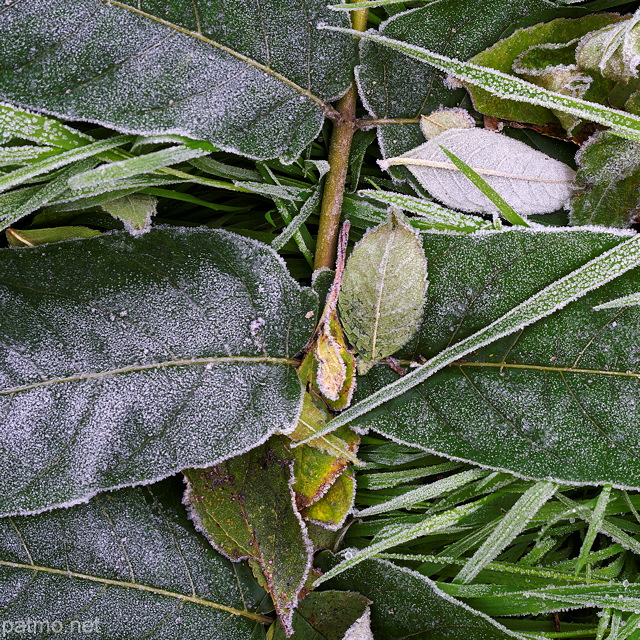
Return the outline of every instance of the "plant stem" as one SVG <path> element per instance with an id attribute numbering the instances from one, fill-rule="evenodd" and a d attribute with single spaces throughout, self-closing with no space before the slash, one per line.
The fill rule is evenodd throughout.
<path id="1" fill-rule="evenodd" d="M 320 212 L 320 219 L 314 268 L 333 268 L 334 264 L 342 205 L 348 166 L 351 144 L 355 130 L 357 89 L 354 81 L 348 91 L 337 103 L 337 110 L 340 115 L 339 119 L 335 122 L 330 144 L 328 161 L 330 165 L 326 178 Z M 352 22 L 353 28 L 363 32 L 366 28 L 368 9 L 363 9 L 352 13 Z"/>

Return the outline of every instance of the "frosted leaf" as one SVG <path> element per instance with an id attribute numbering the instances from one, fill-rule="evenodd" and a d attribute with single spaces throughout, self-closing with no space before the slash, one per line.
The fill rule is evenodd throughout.
<path id="1" fill-rule="evenodd" d="M 465 60 L 496 42 L 510 25 L 528 15 L 547 10 L 549 6 L 546 0 L 457 0 L 453 2 L 431 2 L 423 6 L 394 15 L 380 25 L 380 33 L 440 53 Z M 374 43 L 362 40 L 361 45 L 361 62 L 356 71 L 359 93 L 368 112 L 375 118 L 415 118 L 419 114 L 428 114 L 442 106 L 456 107 L 464 96 L 464 91 L 453 91 L 445 86 L 440 72 L 400 53 Z M 378 139 L 385 158 L 399 155 L 423 142 L 419 124 L 386 124 L 378 128 Z M 400 173 L 410 175 L 405 170 Z"/>
<path id="2" fill-rule="evenodd" d="M 639 487 L 640 469 L 640 403 L 637 396 L 640 354 L 637 337 L 640 305 L 593 312 L 593 306 L 638 292 L 639 269 L 635 268 L 590 292 L 555 313 L 463 356 L 466 360 L 454 362 L 407 393 L 350 422 L 357 430 L 370 428 L 398 441 L 456 460 L 468 461 L 486 468 L 504 470 L 522 477 L 568 483 L 611 484 L 621 487 Z M 408 357 L 435 357 L 450 345 L 456 345 L 552 283 L 631 236 L 627 233 L 607 233 L 600 230 L 573 229 L 552 231 L 515 230 L 460 236 L 433 233 L 422 236 L 429 265 L 430 288 L 419 335 Z M 398 379 L 394 374 L 378 366 L 361 378 L 352 411 L 375 391 Z"/>
<path id="3" fill-rule="evenodd" d="M 442 591 L 437 584 L 425 576 L 418 573 L 384 560 L 370 559 L 332 579 L 328 586 L 357 591 L 371 600 L 371 614 L 375 622 L 376 633 L 382 638 L 402 638 L 414 636 L 417 629 L 424 630 L 423 637 L 446 638 L 472 638 L 476 640 L 504 640 L 508 638 L 522 638 L 519 633 L 512 631 L 478 611 Z M 323 552 L 317 560 L 322 569 L 326 570 L 338 562 L 342 556 L 333 557 L 329 552 Z"/>
<path id="4" fill-rule="evenodd" d="M 190 470 L 186 473 L 188 484 L 185 501 L 197 526 L 220 552 L 234 562 L 247 558 L 256 572 L 261 573 L 265 588 L 270 594 L 283 627 L 291 634 L 293 613 L 310 570 L 313 550 L 304 525 L 296 508 L 291 487 L 293 462 L 292 455 L 281 437 L 275 437 L 263 445 L 210 469 Z"/>
<path id="5" fill-rule="evenodd" d="M 0 315 L 0 404 L 4 425 L 0 435 L 0 462 L 14 471 L 1 482 L 0 513 L 31 512 L 87 499 L 98 491 L 119 486 L 151 482 L 188 467 L 205 467 L 253 448 L 277 430 L 284 432 L 294 429 L 303 399 L 293 356 L 302 349 L 312 333 L 317 297 L 302 288 L 290 277 L 283 262 L 268 246 L 224 231 L 161 229 L 134 238 L 124 233 L 30 249 L 7 249 L 0 252 L 3 274 Z"/>
<path id="6" fill-rule="evenodd" d="M 346 336 L 359 354 L 359 370 L 366 372 L 375 362 L 394 353 L 408 341 L 416 330 L 420 319 L 427 286 L 427 267 L 418 236 L 404 221 L 401 214 L 393 214 L 386 222 L 370 230 L 356 246 L 348 260 L 338 301 L 340 316 Z"/>
<path id="7" fill-rule="evenodd" d="M 136 193 L 105 202 L 100 206 L 115 218 L 121 220 L 124 224 L 127 231 L 135 235 L 147 232 L 150 228 L 151 222 L 151 217 L 156 214 L 157 199 L 153 196 L 140 193 Z"/>
<path id="8" fill-rule="evenodd" d="M 627 306 L 633 306 L 640 305 L 640 293 L 633 293 L 633 294 L 612 300 L 606 302 L 593 307 L 594 310 L 601 310 L 613 308 L 617 308 Z"/>
<path id="9" fill-rule="evenodd" d="M 580 68 L 597 71 L 605 77 L 624 82 L 628 82 L 632 78 L 637 77 L 637 68 L 640 63 L 640 30 L 638 25 L 640 21 L 640 14 L 620 23 L 607 26 L 584 36 L 577 47 L 576 54 L 577 63 Z"/>
<path id="10" fill-rule="evenodd" d="M 385 167 L 396 164 L 405 164 L 427 191 L 436 198 L 451 208 L 472 212 L 498 212 L 497 207 L 472 184 L 451 162 L 440 147 L 446 148 L 481 175 L 518 213 L 523 215 L 552 212 L 566 205 L 572 193 L 572 183 L 575 173 L 570 167 L 518 141 L 496 132 L 477 128 L 473 129 L 451 129 L 397 158 L 390 159 L 381 164 Z"/>
<path id="11" fill-rule="evenodd" d="M 62 632 L 49 635 L 70 640 L 83 635 L 123 640 L 156 636 L 168 640 L 201 640 L 204 636 L 223 640 L 242 640 L 259 635 L 267 618 L 258 612 L 265 593 L 255 582 L 248 568 L 232 564 L 212 549 L 189 521 L 181 504 L 173 498 L 177 488 L 173 481 L 150 488 L 125 489 L 108 496 L 98 496 L 88 504 L 36 516 L 0 519 L 0 605 L 6 632 L 12 620 L 62 621 Z M 82 633 L 73 621 L 87 622 L 92 633 Z"/>
<path id="12" fill-rule="evenodd" d="M 3 43 L 3 73 L 0 82 L 0 99 L 72 120 L 88 121 L 144 135 L 176 134 L 210 141 L 218 147 L 254 158 L 281 157 L 290 163 L 319 133 L 329 102 L 344 93 L 351 82 L 351 70 L 355 52 L 352 37 L 331 35 L 316 28 L 317 23 L 348 26 L 348 16 L 327 9 L 325 0 L 305 0 L 284 10 L 278 0 L 268 0 L 258 3 L 241 0 L 232 3 L 150 2 L 109 3 L 102 0 L 76 0 L 71 11 L 66 0 L 26 0 L 4 7 L 0 15 L 0 38 Z"/>
<path id="13" fill-rule="evenodd" d="M 303 640 L 373 640 L 370 625 L 369 599 L 362 595 L 349 591 L 312 591 L 301 601 L 298 608 L 294 614 L 293 621 L 294 637 Z M 280 627 L 276 626 L 271 640 L 285 640 L 285 634 Z"/>
<path id="14" fill-rule="evenodd" d="M 426 139 L 430 140 L 450 129 L 465 129 L 474 128 L 476 124 L 472 116 L 466 110 L 458 108 L 440 109 L 426 116 L 421 116 L 420 127 L 422 132 Z"/>
<path id="15" fill-rule="evenodd" d="M 640 142 L 621 138 L 609 132 L 600 131 L 593 135 L 581 148 L 576 157 L 578 168 L 575 183 L 576 189 L 570 202 L 570 221 L 572 225 L 598 225 L 612 227 L 627 227 L 634 223 L 640 212 L 640 199 L 638 190 L 640 186 Z"/>

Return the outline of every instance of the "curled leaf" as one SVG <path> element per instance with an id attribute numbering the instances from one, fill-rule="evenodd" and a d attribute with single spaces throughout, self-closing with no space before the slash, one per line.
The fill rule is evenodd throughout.
<path id="1" fill-rule="evenodd" d="M 518 141 L 498 133 L 479 129 L 452 129 L 396 158 L 388 159 L 382 166 L 405 164 L 429 193 L 449 207 L 470 212 L 497 212 L 497 207 L 463 176 L 441 148 L 449 150 L 484 178 L 519 214 L 526 215 L 552 212 L 566 206 L 572 193 L 572 182 L 576 174 L 570 167 Z"/>
<path id="2" fill-rule="evenodd" d="M 430 140 L 450 129 L 461 129 L 474 128 L 476 125 L 474 118 L 465 110 L 460 108 L 452 108 L 448 109 L 440 109 L 432 113 L 428 116 L 421 116 L 420 129 L 427 140 Z"/>
<path id="3" fill-rule="evenodd" d="M 386 222 L 368 232 L 354 249 L 345 269 L 342 287 L 338 301 L 340 315 L 346 335 L 360 356 L 359 372 L 367 372 L 375 362 L 392 354 L 406 344 L 417 328 L 420 320 L 427 286 L 427 266 L 420 240 L 414 231 L 405 223 L 401 214 L 394 213 Z"/>

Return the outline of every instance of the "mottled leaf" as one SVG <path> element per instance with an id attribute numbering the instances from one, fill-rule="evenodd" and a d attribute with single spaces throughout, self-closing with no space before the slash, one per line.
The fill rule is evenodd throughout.
<path id="1" fill-rule="evenodd" d="M 51 626 L 41 628 L 39 634 L 70 640 L 86 635 L 119 640 L 156 636 L 171 640 L 200 640 L 204 637 L 214 637 L 218 640 L 235 640 L 264 637 L 263 624 L 270 620 L 259 612 L 265 593 L 255 582 L 248 568 L 232 564 L 214 551 L 188 520 L 183 507 L 174 497 L 179 489 L 172 481 L 164 487 L 126 489 L 93 499 L 89 504 L 33 516 L 0 519 L 0 627 L 10 638 L 20 620 L 35 620 Z"/>
<path id="2" fill-rule="evenodd" d="M 139 134 L 171 133 L 207 140 L 222 148 L 255 158 L 281 157 L 290 163 L 318 134 L 330 101 L 345 92 L 349 85 L 355 44 L 349 38 L 317 30 L 317 23 L 347 26 L 347 16 L 327 9 L 325 0 L 304 0 L 294 6 L 282 0 L 224 3 L 216 2 L 194 3 L 189 0 L 122 2 L 98 0 L 76 0 L 71 11 L 65 0 L 7 2 L 0 14 L 0 38 L 3 43 L 3 71 L 0 81 L 0 99 L 73 120 L 84 120 Z"/>
<path id="3" fill-rule="evenodd" d="M 397 158 L 387 160 L 385 164 L 405 164 L 428 192 L 449 207 L 470 212 L 498 212 L 498 207 L 464 176 L 442 149 L 449 150 L 481 176 L 519 215 L 549 213 L 561 208 L 567 203 L 572 192 L 572 183 L 575 173 L 570 167 L 521 142 L 501 134 L 483 129 L 451 129 Z"/>
<path id="4" fill-rule="evenodd" d="M 197 526 L 209 539 L 215 548 L 233 561 L 248 559 L 255 571 L 262 574 L 266 590 L 271 594 L 280 620 L 288 635 L 292 632 L 292 616 L 311 567 L 312 547 L 305 528 L 296 508 L 291 487 L 293 458 L 280 436 L 276 437 L 249 452 L 209 469 L 189 470 L 186 474 L 188 484 L 185 501 Z"/>
<path id="5" fill-rule="evenodd" d="M 581 148 L 576 157 L 578 168 L 576 176 L 576 190 L 572 198 L 570 207 L 570 222 L 574 225 L 597 225 L 615 227 L 627 227 L 631 225 L 640 211 L 640 142 L 621 138 L 606 132 L 598 132 Z"/>
<path id="6" fill-rule="evenodd" d="M 32 512 L 56 505 L 82 501 L 104 489 L 158 480 L 186 467 L 206 467 L 254 447 L 274 432 L 294 429 L 302 402 L 302 391 L 292 358 L 304 345 L 312 331 L 316 297 L 291 279 L 281 259 L 264 244 L 223 231 L 164 229 L 133 238 L 127 233 L 27 249 L 0 250 L 2 305 L 0 312 L 0 405 L 3 418 L 0 460 L 3 467 L 13 470 L 0 481 L 0 513 Z"/>
<path id="7" fill-rule="evenodd" d="M 319 500 L 302 510 L 302 515 L 306 519 L 319 524 L 329 529 L 336 530 L 341 526 L 353 508 L 355 496 L 356 482 L 353 471 L 348 466 L 337 478 Z"/>
<path id="8" fill-rule="evenodd" d="M 418 236 L 404 221 L 400 215 L 393 214 L 388 220 L 367 233 L 354 249 L 347 263 L 339 299 L 340 317 L 347 337 L 360 356 L 359 367 L 364 373 L 377 361 L 394 353 L 409 340 L 417 328 L 424 302 L 427 285 L 427 267 Z"/>
<path id="9" fill-rule="evenodd" d="M 518 633 L 510 631 L 484 614 L 477 611 L 441 591 L 435 583 L 423 575 L 383 560 L 368 559 L 331 580 L 330 585 L 334 588 L 347 588 L 359 592 L 371 600 L 371 623 L 374 634 L 386 640 L 399 640 L 409 637 L 416 640 L 499 640 L 509 638 L 522 638 Z M 326 570 L 339 561 L 340 556 L 334 557 L 328 552 L 323 552 L 319 557 L 319 565 Z"/>

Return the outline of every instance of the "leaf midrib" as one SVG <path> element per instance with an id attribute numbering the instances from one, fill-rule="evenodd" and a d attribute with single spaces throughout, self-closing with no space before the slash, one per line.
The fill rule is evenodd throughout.
<path id="1" fill-rule="evenodd" d="M 454 362 L 447 366 L 452 367 L 464 368 L 468 367 L 481 368 L 516 369 L 541 371 L 561 373 L 574 373 L 594 375 L 616 376 L 640 379 L 640 372 L 626 371 L 600 370 L 577 368 L 569 366 L 553 366 L 526 364 L 509 363 L 499 362 Z"/>
<path id="2" fill-rule="evenodd" d="M 258 357 L 242 356 L 225 356 L 204 358 L 180 359 L 144 364 L 129 365 L 124 367 L 97 372 L 84 372 L 70 376 L 54 378 L 15 387 L 0 389 L 0 396 L 21 392 L 62 383 L 105 378 L 116 375 L 177 366 L 194 366 L 210 364 L 231 363 L 248 363 L 296 366 L 300 364 L 297 360 L 289 358 L 282 358 L 263 356 Z"/>
<path id="3" fill-rule="evenodd" d="M 309 90 L 304 88 L 268 66 L 261 63 L 229 47 L 208 38 L 200 33 L 196 32 L 190 30 L 131 6 L 115 0 L 102 0 L 105 4 L 118 7 L 159 23 L 172 29 L 206 43 L 240 60 L 253 67 L 258 69 L 280 81 L 318 105 L 323 111 L 327 117 L 336 120 L 340 118 L 340 114 L 329 104 L 314 94 Z"/>
<path id="4" fill-rule="evenodd" d="M 107 586 L 134 589 L 162 596 L 175 598 L 184 602 L 190 602 L 201 606 L 225 611 L 233 615 L 245 617 L 263 624 L 269 624 L 273 621 L 268 617 L 245 610 L 240 610 L 196 596 L 191 596 L 141 584 L 110 579 L 72 571 L 41 566 L 0 560 L 0 567 L 5 567 L 30 571 L 35 571 L 95 582 Z"/>

